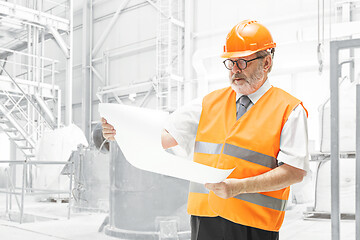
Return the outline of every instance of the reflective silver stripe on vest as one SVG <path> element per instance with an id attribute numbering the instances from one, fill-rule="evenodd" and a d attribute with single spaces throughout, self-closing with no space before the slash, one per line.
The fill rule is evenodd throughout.
<path id="1" fill-rule="evenodd" d="M 265 195 L 257 193 L 248 193 L 246 194 L 240 194 L 234 197 L 235 198 L 252 203 L 265 207 L 280 211 L 285 211 L 287 200 L 283 200 L 275 198 Z"/>
<path id="2" fill-rule="evenodd" d="M 265 207 L 280 211 L 285 211 L 287 200 L 283 200 L 275 198 L 265 195 L 257 193 L 248 193 L 244 194 L 240 194 L 234 197 L 235 198 L 248 202 L 264 207 Z M 190 183 L 190 192 L 195 193 L 202 193 L 209 194 L 209 190 L 202 184 L 191 182 Z"/>
<path id="3" fill-rule="evenodd" d="M 188 191 L 195 193 L 204 193 L 208 194 L 209 192 L 210 191 L 206 188 L 205 188 L 204 184 L 194 183 L 195 182 L 190 182 L 190 188 L 189 186 L 190 190 Z"/>
<path id="4" fill-rule="evenodd" d="M 195 147 L 194 152 L 210 154 L 219 154 L 221 153 L 222 145 L 224 144 L 219 144 L 206 142 L 196 141 L 195 143 Z"/>
<path id="5" fill-rule="evenodd" d="M 277 159 L 271 156 L 270 156 L 250 150 L 233 145 L 226 143 L 224 149 L 223 153 L 237 158 L 240 158 L 247 161 L 271 168 L 276 168 L 277 166 Z"/>

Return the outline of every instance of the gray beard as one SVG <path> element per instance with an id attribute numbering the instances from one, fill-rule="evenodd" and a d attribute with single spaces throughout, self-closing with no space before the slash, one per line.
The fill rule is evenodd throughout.
<path id="1" fill-rule="evenodd" d="M 242 74 L 241 73 L 237 74 L 237 73 L 232 76 L 231 85 L 234 85 L 233 88 L 235 91 L 235 85 L 233 83 L 234 79 L 237 78 L 243 78 L 248 82 L 248 86 L 244 89 L 242 89 L 247 91 L 245 92 L 253 92 L 261 87 L 262 80 L 264 77 L 263 64 L 261 63 L 260 62 L 254 74 L 249 77 L 246 77 Z"/>

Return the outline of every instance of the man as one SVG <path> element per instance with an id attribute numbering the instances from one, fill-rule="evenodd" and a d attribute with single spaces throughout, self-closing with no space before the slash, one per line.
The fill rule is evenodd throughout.
<path id="1" fill-rule="evenodd" d="M 210 166 L 222 169 L 235 169 L 225 182 L 203 185 L 191 182 L 188 203 L 188 212 L 191 216 L 192 240 L 220 240 L 245 239 L 250 240 L 265 239 L 270 240 L 279 238 L 278 232 L 282 224 L 289 192 L 289 186 L 302 180 L 308 169 L 307 128 L 307 113 L 301 101 L 282 90 L 271 86 L 267 76 L 272 67 L 275 44 L 268 30 L 258 22 L 246 20 L 239 23 L 228 34 L 222 57 L 226 58 L 224 64 L 229 71 L 230 87 L 217 90 L 205 96 L 201 104 L 191 103 L 174 112 L 162 133 L 162 144 L 164 148 L 170 148 L 178 144 L 190 152 L 192 143 L 195 137 L 194 161 Z M 103 118 L 103 131 L 104 137 L 111 140 L 116 132 Z"/>

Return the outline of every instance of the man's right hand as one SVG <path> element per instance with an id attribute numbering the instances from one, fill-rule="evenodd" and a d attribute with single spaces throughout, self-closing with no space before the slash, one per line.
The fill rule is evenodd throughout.
<path id="1" fill-rule="evenodd" d="M 114 136 L 116 135 L 116 131 L 112 125 L 108 124 L 106 119 L 104 118 L 101 119 L 102 123 L 102 125 L 103 131 L 102 129 L 103 137 L 108 140 L 113 140 L 111 141 L 115 140 Z"/>

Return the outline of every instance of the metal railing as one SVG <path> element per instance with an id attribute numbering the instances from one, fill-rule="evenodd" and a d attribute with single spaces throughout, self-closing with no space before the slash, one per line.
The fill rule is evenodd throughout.
<path id="1" fill-rule="evenodd" d="M 7 0 L 6 2 L 12 3 L 18 6 L 20 6 L 32 9 L 41 11 L 58 17 L 68 18 L 69 12 L 69 1 L 67 0 L 57 0 L 59 1 L 53 0 L 44 0 L 40 1 L 36 0 Z"/>
<path id="2" fill-rule="evenodd" d="M 340 187 L 339 160 L 340 159 L 339 134 L 339 80 L 341 68 L 341 64 L 339 64 L 339 51 L 343 49 L 347 49 L 360 48 L 360 39 L 349 39 L 351 40 L 333 41 L 330 42 L 330 92 L 331 114 L 331 216 L 332 240 L 340 240 L 340 221 L 341 217 L 340 208 Z M 358 83 L 356 88 L 357 97 L 356 110 L 357 114 L 356 121 L 356 208 L 355 212 L 356 226 L 356 240 L 360 240 L 360 155 L 360 103 L 360 87 Z M 353 67 L 350 71 L 354 71 Z"/>
<path id="3" fill-rule="evenodd" d="M 36 73 L 39 75 L 36 76 L 37 82 L 45 83 L 45 77 L 50 77 L 50 84 L 55 85 L 55 74 L 60 73 L 56 69 L 56 65 L 60 62 L 57 60 L 41 56 L 31 54 L 23 52 L 0 47 L 0 51 L 3 53 L 9 53 L 12 55 L 6 59 L 0 59 L 0 63 L 8 65 L 7 69 L 11 70 L 11 74 L 16 78 L 20 77 L 23 79 L 28 80 L 32 79 L 32 74 Z"/>
<path id="4" fill-rule="evenodd" d="M 6 215 L 9 215 L 9 213 L 12 208 L 12 200 L 14 196 L 20 214 L 19 221 L 20 225 L 22 222 L 23 224 L 24 216 L 25 195 L 35 195 L 58 194 L 68 194 L 69 199 L 68 203 L 68 207 L 67 218 L 70 219 L 71 201 L 72 188 L 74 172 L 74 161 L 15 161 L 11 161 L 1 160 L 0 163 L 8 163 L 10 166 L 10 168 L 16 165 L 23 165 L 23 171 L 21 188 L 16 186 L 16 182 L 13 182 L 13 178 L 9 172 L 9 168 L 5 168 L 6 176 L 6 189 L 4 190 L 0 189 L 0 193 L 6 193 Z M 26 183 L 28 175 L 28 168 L 33 165 L 70 165 L 69 178 L 70 178 L 69 189 L 68 191 L 60 190 L 38 189 L 30 188 L 26 186 Z M 17 197 L 20 196 L 20 199 Z"/>

